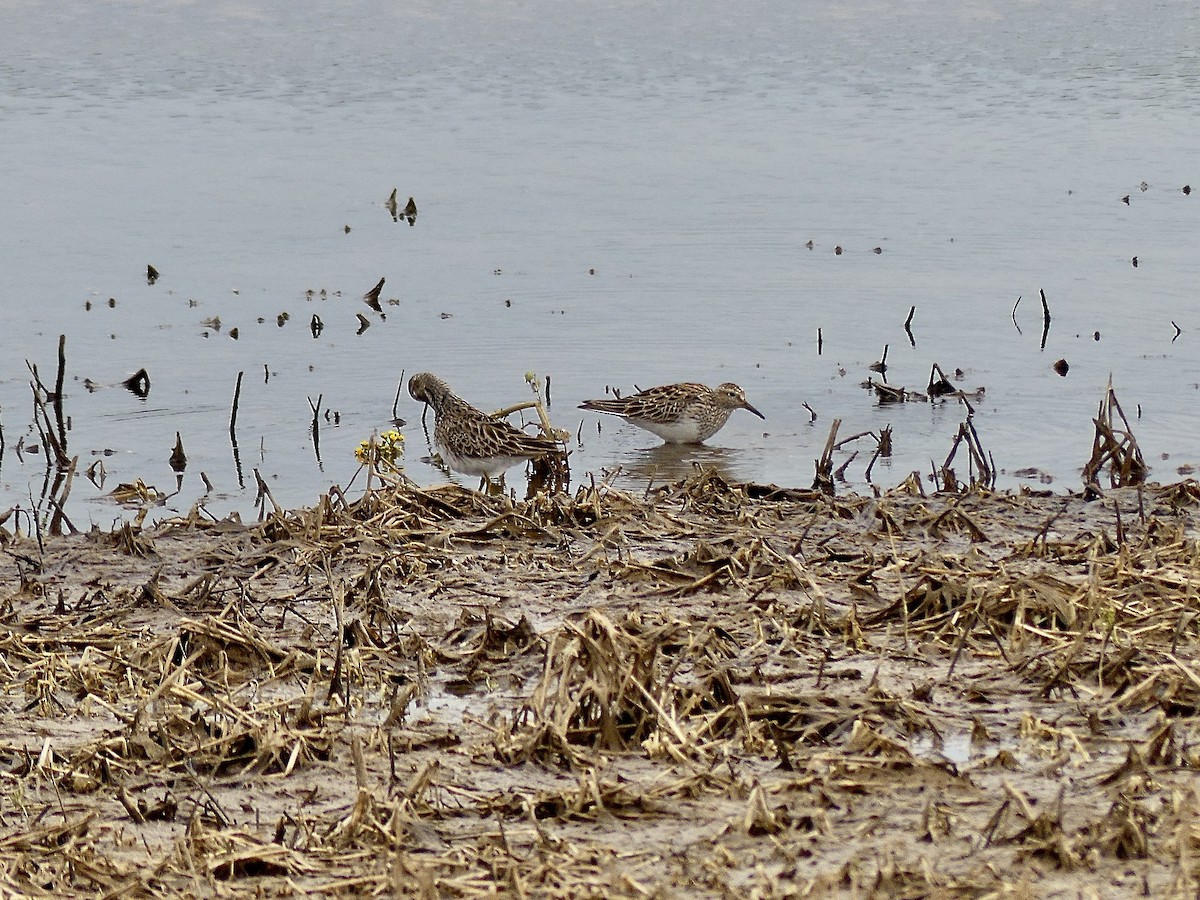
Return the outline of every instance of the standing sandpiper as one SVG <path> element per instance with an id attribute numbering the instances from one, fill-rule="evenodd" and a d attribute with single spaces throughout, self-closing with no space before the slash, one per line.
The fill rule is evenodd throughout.
<path id="1" fill-rule="evenodd" d="M 679 383 L 651 388 L 623 398 L 590 400 L 580 405 L 581 409 L 615 414 L 671 443 L 701 443 L 721 429 L 734 409 L 745 409 L 765 420 L 764 415 L 748 402 L 741 387 L 732 383 L 723 383 L 714 389 L 698 383 Z"/>
<path id="2" fill-rule="evenodd" d="M 562 444 L 548 438 L 528 435 L 501 419 L 493 418 L 457 396 L 444 381 L 430 373 L 417 373 L 409 381 L 409 392 L 414 399 L 432 406 L 435 414 L 434 442 L 443 460 L 450 469 L 464 474 L 479 476 L 489 481 L 518 463 L 555 453 L 562 453 Z"/>

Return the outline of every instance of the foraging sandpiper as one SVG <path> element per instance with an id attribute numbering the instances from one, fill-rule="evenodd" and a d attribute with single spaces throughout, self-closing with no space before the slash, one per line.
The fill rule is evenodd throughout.
<path id="1" fill-rule="evenodd" d="M 745 409 L 765 420 L 764 415 L 747 401 L 743 389 L 734 383 L 723 383 L 714 389 L 698 383 L 679 383 L 651 388 L 627 397 L 585 401 L 579 408 L 618 415 L 635 425 L 653 433 L 668 443 L 701 443 L 721 429 L 734 409 Z"/>
<path id="2" fill-rule="evenodd" d="M 529 435 L 506 422 L 488 415 L 457 396 L 444 381 L 430 373 L 417 373 L 409 381 L 409 392 L 414 399 L 432 406 L 435 414 L 434 442 L 443 460 L 450 469 L 464 474 L 479 476 L 489 481 L 518 463 L 563 451 L 562 444 L 548 438 Z"/>

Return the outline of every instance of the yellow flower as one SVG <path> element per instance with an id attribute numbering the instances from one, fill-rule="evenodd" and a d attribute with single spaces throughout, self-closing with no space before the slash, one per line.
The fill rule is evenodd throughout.
<path id="1" fill-rule="evenodd" d="M 393 428 L 377 436 L 373 436 L 367 440 L 362 441 L 354 451 L 356 458 L 362 463 L 387 463 L 395 466 L 399 458 L 403 456 L 404 448 L 404 436 Z"/>

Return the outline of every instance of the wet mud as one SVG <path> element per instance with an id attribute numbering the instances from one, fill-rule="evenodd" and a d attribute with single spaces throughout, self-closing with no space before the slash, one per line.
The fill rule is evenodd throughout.
<path id="1" fill-rule="evenodd" d="M 4 531 L 0 612 L 0 893 L 10 896 L 794 897 L 1193 896 L 1200 886 L 1200 623 L 1196 483 L 1109 490 L 1094 498 L 980 490 L 926 496 L 914 480 L 876 496 L 842 496 L 726 482 L 710 472 L 634 495 L 602 482 L 524 502 L 377 474 L 365 496 L 352 502 L 334 489 L 312 508 L 272 514 L 254 525 L 194 516 L 46 540 Z"/>

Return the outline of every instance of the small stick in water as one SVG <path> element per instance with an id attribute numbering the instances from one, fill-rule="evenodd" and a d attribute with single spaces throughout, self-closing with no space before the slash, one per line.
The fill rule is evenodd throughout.
<path id="1" fill-rule="evenodd" d="M 150 389 L 150 380 L 146 370 L 142 368 L 121 383 L 124 387 L 140 399 L 144 399 L 148 396 Z M 94 389 L 89 386 L 89 390 Z"/>
<path id="2" fill-rule="evenodd" d="M 311 430 L 315 455 L 319 464 L 321 463 L 319 425 L 320 409 L 323 398 L 323 394 L 319 394 L 315 405 L 311 397 L 307 398 L 309 404 L 313 414 L 311 426 Z"/>
<path id="3" fill-rule="evenodd" d="M 405 383 L 405 371 L 403 368 L 398 385 L 397 390 L 392 409 L 392 423 L 398 427 L 405 423 L 398 415 L 398 404 L 401 397 L 403 388 Z"/>
<path id="4" fill-rule="evenodd" d="M 869 369 L 880 373 L 886 375 L 887 367 L 886 361 L 888 350 L 888 345 L 885 343 L 881 359 L 877 362 L 870 365 Z"/>
<path id="5" fill-rule="evenodd" d="M 187 459 L 182 442 L 180 432 L 176 432 L 176 443 L 169 457 L 169 463 L 173 471 L 177 473 L 181 473 L 185 471 L 187 463 Z"/>
<path id="6" fill-rule="evenodd" d="M 56 379 L 56 384 L 53 402 L 60 445 L 65 452 L 67 445 L 67 440 L 63 406 L 63 396 L 65 369 L 65 350 L 66 338 L 65 334 L 59 336 L 58 349 L 58 365 Z"/>
<path id="7" fill-rule="evenodd" d="M 1040 290 L 1041 301 L 1044 315 L 1043 324 L 1043 330 L 1041 342 L 1041 349 L 1044 350 L 1048 333 L 1050 328 L 1051 317 L 1044 290 Z"/>
<path id="8" fill-rule="evenodd" d="M 236 382 L 235 391 L 232 403 L 230 426 L 229 428 L 231 437 L 236 443 L 236 423 L 240 398 L 240 392 L 244 373 L 239 371 Z"/>
<path id="9" fill-rule="evenodd" d="M 381 277 L 377 284 L 363 296 L 364 300 L 371 309 L 377 312 L 382 312 L 381 306 L 379 300 L 381 292 L 386 280 L 386 277 Z"/>

